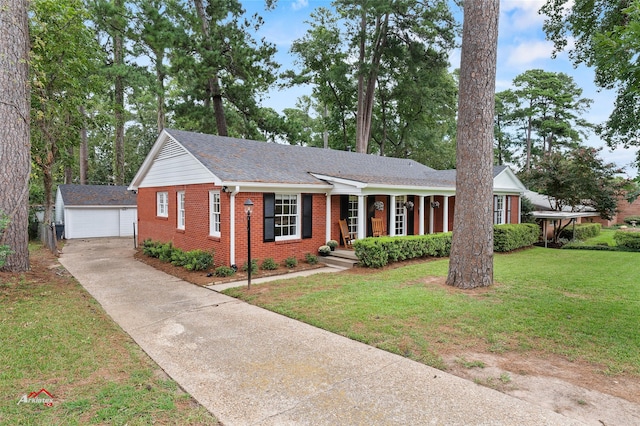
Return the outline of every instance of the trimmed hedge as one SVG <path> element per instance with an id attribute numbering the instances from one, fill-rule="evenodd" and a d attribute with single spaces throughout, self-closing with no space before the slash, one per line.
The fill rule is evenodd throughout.
<path id="1" fill-rule="evenodd" d="M 362 266 L 378 268 L 387 265 L 388 263 L 417 258 L 436 257 L 449 257 L 451 247 L 452 233 L 448 232 L 418 236 L 372 237 L 354 241 L 353 246 L 359 262 Z M 537 224 L 527 223 L 523 224 L 494 225 L 494 250 L 498 252 L 505 252 L 532 245 L 539 240 L 540 229 Z"/>
<path id="2" fill-rule="evenodd" d="M 640 232 L 629 230 L 619 230 L 614 233 L 614 240 L 618 246 L 623 248 L 636 250 L 640 250 Z"/>
<path id="3" fill-rule="evenodd" d="M 602 226 L 600 223 L 587 223 L 583 224 L 575 224 L 575 239 L 581 241 L 598 236 L 600 234 Z M 560 238 L 571 240 L 574 238 L 573 227 L 571 224 L 561 231 Z"/>
<path id="4" fill-rule="evenodd" d="M 494 252 L 509 252 L 523 247 L 527 247 L 532 245 L 538 241 L 541 232 L 539 227 L 537 224 L 529 223 L 525 223 L 521 224 L 514 224 L 494 225 Z"/>
<path id="5" fill-rule="evenodd" d="M 377 268 L 385 266 L 390 262 L 394 262 L 408 259 L 428 257 L 445 257 L 449 255 L 451 244 L 451 232 L 418 236 L 388 237 L 372 237 L 354 241 L 353 246 L 360 263 L 364 266 Z"/>

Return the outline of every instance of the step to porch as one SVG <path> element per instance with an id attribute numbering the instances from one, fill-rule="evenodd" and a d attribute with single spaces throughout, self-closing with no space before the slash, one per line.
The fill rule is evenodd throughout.
<path id="1" fill-rule="evenodd" d="M 335 249 L 337 250 L 330 252 L 329 256 L 319 256 L 319 262 L 325 264 L 325 265 L 342 269 L 351 269 L 358 263 L 358 259 L 355 254 L 354 250 Z"/>

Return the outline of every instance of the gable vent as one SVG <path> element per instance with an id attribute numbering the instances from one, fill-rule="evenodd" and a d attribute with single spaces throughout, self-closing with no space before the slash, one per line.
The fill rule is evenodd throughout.
<path id="1" fill-rule="evenodd" d="M 184 150 L 171 136 L 169 138 L 162 148 L 160 152 L 157 157 L 158 160 L 179 156 L 184 154 Z"/>

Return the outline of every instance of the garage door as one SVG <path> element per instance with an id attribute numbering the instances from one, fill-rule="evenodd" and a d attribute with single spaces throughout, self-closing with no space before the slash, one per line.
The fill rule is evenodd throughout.
<path id="1" fill-rule="evenodd" d="M 79 209 L 65 208 L 65 231 L 64 229 L 65 238 L 83 238 L 100 237 L 119 236 L 119 209 Z"/>

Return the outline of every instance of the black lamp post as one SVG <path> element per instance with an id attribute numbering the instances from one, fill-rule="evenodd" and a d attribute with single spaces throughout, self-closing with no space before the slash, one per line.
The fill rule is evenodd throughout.
<path id="1" fill-rule="evenodd" d="M 250 290 L 251 284 L 252 265 L 251 252 L 251 235 L 250 224 L 252 209 L 254 204 L 250 199 L 246 199 L 248 200 L 244 202 L 245 211 L 247 215 L 247 239 L 248 261 L 248 290 Z"/>

